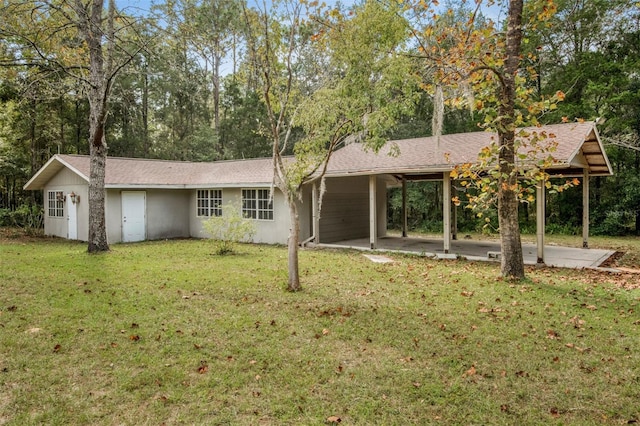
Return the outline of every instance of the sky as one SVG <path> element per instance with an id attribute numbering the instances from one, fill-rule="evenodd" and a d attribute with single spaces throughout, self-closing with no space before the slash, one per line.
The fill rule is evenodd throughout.
<path id="1" fill-rule="evenodd" d="M 152 6 L 152 2 L 157 3 L 161 3 L 165 0 L 116 0 L 116 4 L 118 8 L 132 15 L 144 15 L 148 14 Z M 500 18 L 500 10 L 499 6 L 495 5 L 491 7 L 482 6 L 482 10 L 485 15 L 493 20 Z M 342 5 L 348 5 L 356 3 L 357 0 L 341 0 Z M 324 0 L 328 3 L 332 3 L 332 0 Z M 441 7 L 445 7 L 443 4 Z M 252 0 L 249 1 L 250 4 Z"/>
<path id="2" fill-rule="evenodd" d="M 116 0 L 116 4 L 117 8 L 128 14 L 133 15 L 144 15 L 148 14 L 151 8 L 151 0 Z"/>

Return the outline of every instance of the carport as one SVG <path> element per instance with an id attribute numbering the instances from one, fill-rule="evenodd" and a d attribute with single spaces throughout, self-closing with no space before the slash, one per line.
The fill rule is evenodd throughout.
<path id="1" fill-rule="evenodd" d="M 476 252 L 478 244 L 455 240 L 456 221 L 452 203 L 452 183 L 451 172 L 457 167 L 467 163 L 475 163 L 481 150 L 497 140 L 497 135 L 489 132 L 475 132 L 440 136 L 390 141 L 377 153 L 367 149 L 361 144 L 353 143 L 335 152 L 327 168 L 326 179 L 335 182 L 359 177 L 368 179 L 368 191 L 359 195 L 368 197 L 368 235 L 348 236 L 341 240 L 334 238 L 330 245 L 361 247 L 363 238 L 368 249 L 381 249 L 386 245 L 397 246 L 402 244 L 386 236 L 386 217 L 381 214 L 380 185 L 387 187 L 394 185 L 403 187 L 403 221 L 402 238 L 407 239 L 405 246 L 411 245 L 408 235 L 406 216 L 406 185 L 408 181 L 430 180 L 443 182 L 443 237 L 441 241 L 422 242 L 417 245 L 427 245 L 430 250 L 417 250 L 432 253 L 446 255 L 463 254 L 467 251 Z M 583 192 L 582 203 L 583 247 L 580 256 L 586 256 L 589 236 L 589 181 L 591 176 L 608 176 L 613 173 L 594 122 L 580 122 L 551 125 L 524 129 L 527 133 L 542 136 L 544 143 L 555 148 L 550 154 L 554 157 L 546 170 L 550 178 L 579 178 Z M 545 221 L 546 187 L 542 181 L 536 189 L 537 234 L 534 263 L 555 264 L 557 255 L 556 249 L 545 245 Z M 312 239 L 315 244 L 325 244 L 322 233 L 332 224 L 325 220 L 324 230 L 320 220 L 324 210 L 319 211 L 319 191 L 317 181 L 312 187 Z M 531 264 L 530 251 L 528 247 L 524 260 Z M 501 253 L 499 245 L 486 252 Z M 598 262 L 598 252 L 588 256 L 594 258 L 591 263 Z M 567 259 L 578 255 L 567 252 Z M 437 244 L 440 248 L 434 249 L 433 244 Z"/>

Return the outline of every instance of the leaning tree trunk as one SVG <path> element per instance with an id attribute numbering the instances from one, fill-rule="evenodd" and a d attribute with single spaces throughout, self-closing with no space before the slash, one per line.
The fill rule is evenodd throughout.
<path id="1" fill-rule="evenodd" d="M 500 175 L 498 193 L 498 211 L 501 240 L 501 272 L 503 276 L 514 279 L 524 279 L 524 264 L 518 219 L 517 174 L 515 168 L 515 109 L 516 87 L 515 79 L 519 66 L 519 59 L 522 36 L 522 22 L 523 0 L 510 0 L 509 4 L 504 72 L 501 90 L 501 103 L 499 109 L 501 120 L 498 124 L 499 146 L 499 159 Z"/>
<path id="2" fill-rule="evenodd" d="M 296 292 L 302 290 L 299 277 L 298 245 L 299 239 L 299 217 L 297 205 L 295 200 L 290 199 L 288 203 L 290 215 L 290 227 L 291 225 L 288 241 L 288 282 L 287 291 Z"/>

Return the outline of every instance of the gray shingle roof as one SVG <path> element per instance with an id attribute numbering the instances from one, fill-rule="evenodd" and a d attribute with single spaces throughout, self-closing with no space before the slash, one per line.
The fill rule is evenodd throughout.
<path id="1" fill-rule="evenodd" d="M 149 188 L 158 187 L 192 188 L 205 187 L 263 186 L 271 185 L 273 175 L 271 158 L 229 161 L 209 162 L 190 162 L 108 157 L 106 166 L 105 187 L 112 188 L 145 187 Z M 68 167 L 88 182 L 90 171 L 90 164 L 89 157 L 84 155 L 56 155 L 25 185 L 25 189 L 42 189 L 46 183 L 50 179 L 64 167 Z"/>
<path id="2" fill-rule="evenodd" d="M 445 135 L 438 137 L 427 137 L 392 141 L 386 144 L 377 154 L 359 144 L 350 144 L 334 153 L 328 167 L 327 176 L 393 173 L 405 174 L 436 173 L 452 170 L 454 166 L 476 161 L 479 151 L 493 141 L 498 142 L 497 134 L 489 132 L 473 132 L 467 133 Z M 565 171 L 570 167 L 583 168 L 579 163 L 583 155 L 588 155 L 580 151 L 592 151 L 592 157 L 586 159 L 592 174 L 611 174 L 610 167 L 598 138 L 594 124 L 590 122 L 549 125 L 542 128 L 526 128 L 530 132 L 538 132 L 545 131 L 549 136 L 546 141 L 557 141 L 557 148 L 552 154 L 556 161 L 554 168 Z"/>
<path id="3" fill-rule="evenodd" d="M 391 173 L 395 174 L 416 175 L 435 173 L 452 170 L 456 165 L 475 161 L 481 149 L 497 139 L 497 135 L 489 132 L 466 133 L 392 141 L 384 146 L 377 154 L 356 143 L 348 145 L 333 154 L 327 170 L 327 176 L 337 176 Z M 211 162 L 188 162 L 108 157 L 107 162 L 105 184 L 107 188 L 155 187 L 174 188 L 265 186 L 271 185 L 273 177 L 272 158 Z M 582 167 L 588 167 L 592 175 L 611 175 L 611 169 L 594 124 L 590 122 L 560 124 L 526 129 L 532 132 L 544 130 L 558 145 L 553 155 L 557 160 L 553 167 L 557 173 L 582 173 Z M 68 167 L 88 182 L 89 178 L 89 157 L 76 155 L 55 155 L 25 186 L 26 190 L 42 189 L 49 180 L 64 167 Z M 394 151 L 398 155 L 388 155 Z"/>

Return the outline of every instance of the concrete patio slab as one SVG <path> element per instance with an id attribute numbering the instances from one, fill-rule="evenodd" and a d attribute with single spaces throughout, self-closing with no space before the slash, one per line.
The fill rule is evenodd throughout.
<path id="1" fill-rule="evenodd" d="M 450 259 L 459 257 L 477 261 L 500 261 L 499 256 L 491 256 L 491 253 L 500 253 L 500 243 L 496 241 L 472 240 L 455 240 L 451 242 L 451 249 L 448 254 L 444 253 L 442 240 L 411 237 L 403 237 L 387 236 L 378 239 L 377 249 L 372 250 L 378 252 L 393 252 L 417 254 L 428 257 Z M 597 268 L 615 252 L 610 250 L 576 248 L 551 245 L 545 245 L 545 265 L 554 267 L 580 269 L 585 268 Z M 337 242 L 329 244 L 317 244 L 316 247 L 325 247 L 346 248 L 371 251 L 369 247 L 370 243 L 368 238 L 362 238 Z M 523 244 L 523 255 L 525 264 L 535 265 L 537 260 L 537 247 L 533 244 Z"/>
<path id="2" fill-rule="evenodd" d="M 370 260 L 375 263 L 393 263 L 394 261 L 390 258 L 386 256 L 381 255 L 377 255 L 365 254 L 363 255 Z"/>

